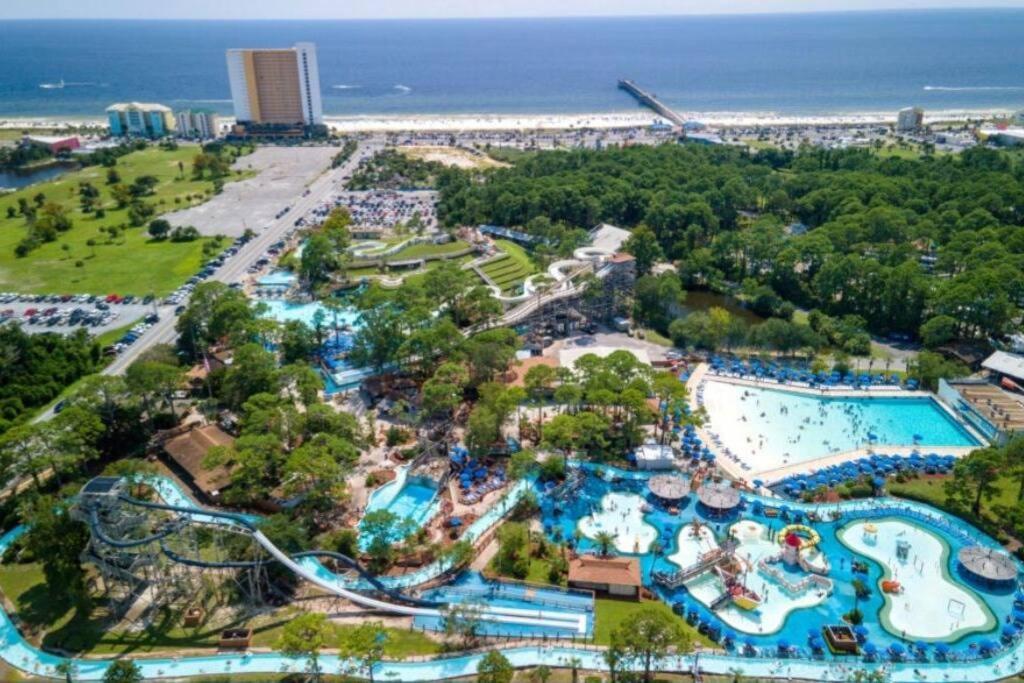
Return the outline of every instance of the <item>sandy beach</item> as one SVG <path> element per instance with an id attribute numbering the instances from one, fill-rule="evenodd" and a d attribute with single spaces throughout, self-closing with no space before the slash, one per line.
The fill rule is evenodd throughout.
<path id="1" fill-rule="evenodd" d="M 518 131 L 631 128 L 646 126 L 661 118 L 643 108 L 617 112 L 546 114 L 529 113 L 487 114 L 426 114 L 384 115 L 364 114 L 348 116 L 326 115 L 325 122 L 332 130 L 341 133 L 387 133 L 443 131 Z M 895 112 L 872 112 L 826 115 L 798 115 L 769 112 L 680 112 L 683 118 L 700 122 L 711 127 L 725 129 L 736 128 L 795 126 L 851 126 L 895 123 Z M 0 118 L 0 128 L 15 129 L 52 128 L 107 125 L 104 118 L 63 116 L 59 117 L 38 116 L 17 118 Z M 1007 110 L 926 111 L 925 123 L 967 122 L 1009 115 Z M 233 117 L 223 116 L 220 123 L 227 125 L 233 122 Z"/>

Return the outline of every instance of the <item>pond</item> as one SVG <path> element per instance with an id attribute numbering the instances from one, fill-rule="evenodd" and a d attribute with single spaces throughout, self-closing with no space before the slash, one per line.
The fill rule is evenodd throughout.
<path id="1" fill-rule="evenodd" d="M 38 183 L 52 180 L 76 168 L 78 164 L 72 163 L 56 162 L 56 163 L 33 167 L 28 169 L 0 169 L 0 189 L 10 189 L 17 190 Z"/>
<path id="2" fill-rule="evenodd" d="M 682 315 L 700 311 L 707 311 L 714 307 L 722 308 L 749 325 L 758 324 L 765 319 L 747 308 L 743 307 L 740 301 L 734 297 L 705 290 L 687 290 L 685 302 L 679 308 Z"/>

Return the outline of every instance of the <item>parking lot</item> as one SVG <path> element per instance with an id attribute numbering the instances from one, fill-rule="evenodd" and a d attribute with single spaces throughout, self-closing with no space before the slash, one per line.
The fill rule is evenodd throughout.
<path id="1" fill-rule="evenodd" d="M 105 297 L 74 296 L 65 301 L 62 296 L 24 295 L 0 294 L 0 323 L 12 321 L 20 325 L 28 333 L 51 332 L 66 334 L 83 327 L 92 335 L 100 335 L 107 331 L 125 326 L 154 313 L 153 301 L 145 302 L 141 299 L 107 301 Z"/>
<path id="2" fill-rule="evenodd" d="M 352 225 L 359 227 L 376 227 L 389 229 L 401 225 L 405 225 L 417 215 L 424 230 L 430 232 L 436 228 L 437 222 L 435 207 L 437 199 L 437 191 L 409 191 L 371 190 L 363 191 L 339 192 L 329 201 L 318 207 L 304 217 L 305 222 L 314 223 L 325 218 L 333 207 L 343 207 L 347 209 L 352 219 Z"/>
<path id="3" fill-rule="evenodd" d="M 252 154 L 239 158 L 233 168 L 258 171 L 258 176 L 241 181 L 226 183 L 222 192 L 203 204 L 168 214 L 164 217 L 174 226 L 192 225 L 205 235 L 211 236 L 220 234 L 232 237 L 240 236 L 247 228 L 258 232 L 281 215 L 282 210 L 292 205 L 306 191 L 306 186 L 323 173 L 330 165 L 332 158 L 340 151 L 339 147 L 329 146 L 307 147 L 267 147 L 258 147 Z"/>

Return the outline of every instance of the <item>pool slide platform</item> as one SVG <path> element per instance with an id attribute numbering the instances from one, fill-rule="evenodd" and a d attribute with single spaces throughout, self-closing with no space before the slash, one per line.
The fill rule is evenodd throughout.
<path id="1" fill-rule="evenodd" d="M 204 517 L 225 520 L 246 529 L 254 540 L 275 560 L 297 576 L 327 592 L 366 608 L 406 616 L 444 617 L 443 604 L 424 601 L 385 587 L 363 570 L 358 573 L 365 579 L 370 579 L 376 588 L 392 599 L 406 604 L 382 600 L 353 590 L 341 584 L 333 574 L 319 571 L 299 562 L 279 548 L 248 519 L 235 513 L 204 511 Z M 585 635 L 587 631 L 586 617 L 582 615 L 546 610 L 535 610 L 488 606 L 484 605 L 477 616 L 482 620 L 511 624 L 565 630 L 578 635 Z M 142 501 L 126 496 L 119 496 L 120 502 L 133 506 L 176 513 L 189 518 L 194 512 L 193 508 Z M 178 527 L 172 525 L 150 537 L 129 541 L 130 546 L 162 540 L 177 531 Z M 91 513 L 91 526 L 102 542 L 120 547 L 126 543 L 105 537 L 98 527 L 98 519 L 94 508 Z M 301 556 L 323 555 L 337 558 L 339 554 L 320 551 L 311 551 Z M 358 566 L 351 558 L 340 556 L 348 567 Z"/>

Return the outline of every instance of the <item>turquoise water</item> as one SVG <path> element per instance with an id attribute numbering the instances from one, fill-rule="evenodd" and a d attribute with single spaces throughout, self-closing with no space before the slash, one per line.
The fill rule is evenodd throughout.
<path id="1" fill-rule="evenodd" d="M 319 310 L 323 312 L 323 319 L 322 326 L 327 328 L 349 326 L 354 327 L 358 325 L 360 318 L 357 311 L 350 309 L 344 309 L 336 313 L 328 309 L 319 302 L 299 303 L 276 299 L 264 299 L 259 301 L 268 308 L 264 315 L 280 322 L 298 320 L 314 328 L 314 318 Z"/>
<path id="2" fill-rule="evenodd" d="M 288 287 L 296 281 L 296 277 L 291 271 L 285 270 L 276 270 L 262 277 L 258 281 L 258 285 L 270 287 Z"/>
<path id="3" fill-rule="evenodd" d="M 746 386 L 710 380 L 704 384 L 703 401 L 710 416 L 709 427 L 722 441 L 722 445 L 741 456 L 759 471 L 870 446 L 973 447 L 980 443 L 932 398 L 921 396 L 828 397 L 772 388 Z"/>
<path id="4" fill-rule="evenodd" d="M 436 514 L 439 505 L 438 490 L 435 484 L 428 480 L 416 477 L 409 478 L 407 468 L 400 468 L 396 473 L 396 478 L 380 487 L 371 493 L 364 513 L 387 510 L 417 529 L 423 526 Z M 393 538 L 397 542 L 401 538 Z"/>
<path id="5" fill-rule="evenodd" d="M 658 530 L 658 551 L 630 555 L 639 558 L 645 583 L 678 612 L 689 615 L 701 628 L 735 632 L 740 643 L 750 640 L 762 655 L 773 654 L 778 642 L 785 641 L 800 651 L 800 656 L 809 656 L 808 632 L 820 633 L 822 625 L 839 623 L 854 601 L 852 582 L 858 578 L 871 588 L 871 595 L 859 602 L 869 642 L 884 651 L 893 644 L 908 646 L 914 637 L 902 638 L 900 630 L 883 623 L 886 600 L 878 585 L 888 569 L 871 557 L 857 553 L 840 541 L 841 531 L 860 521 L 892 519 L 925 529 L 942 540 L 949 550 L 945 556 L 928 552 L 928 558 L 915 556 L 926 549 L 916 542 L 911 551 L 911 562 L 945 563 L 945 576 L 984 604 L 996 619 L 990 624 L 950 630 L 948 637 L 928 638 L 930 648 L 938 641 L 945 641 L 960 657 L 976 657 L 979 646 L 989 640 L 1000 641 L 1000 629 L 1014 611 L 1013 589 L 977 585 L 960 575 L 956 554 L 962 547 L 975 544 L 997 547 L 996 542 L 962 521 L 925 506 L 891 499 L 871 499 L 845 503 L 810 505 L 744 495 L 741 510 L 725 518 L 711 516 L 692 496 L 673 514 L 648 495 L 646 475 L 603 466 L 603 477 L 595 476 L 595 466 L 585 466 L 586 479 L 577 493 L 558 502 L 541 496 L 544 530 L 553 539 L 571 539 L 581 519 L 585 519 L 610 492 L 620 495 L 632 493 L 647 499 L 644 521 Z M 749 573 L 749 585 L 769 598 L 761 627 L 756 613 L 746 613 L 748 628 L 741 630 L 724 622 L 725 612 L 711 612 L 685 587 L 668 591 L 653 582 L 653 571 L 674 572 L 680 567 L 670 559 L 679 549 L 679 536 L 694 520 L 709 528 L 720 546 L 734 523 L 747 519 L 777 533 L 786 523 L 806 523 L 821 535 L 818 547 L 832 566 L 827 576 L 834 584 L 834 591 L 818 604 L 792 609 L 781 625 L 768 618 L 778 606 L 779 586 L 757 568 Z M 906 568 L 899 577 L 906 582 L 926 582 L 926 593 L 935 598 L 938 611 L 946 615 L 949 599 L 948 582 Z M 805 513 L 814 509 L 824 516 L 834 510 L 842 512 L 839 522 L 809 522 Z M 784 506 L 792 511 L 789 522 L 778 516 L 768 517 L 763 506 Z M 879 545 L 887 555 L 894 552 L 895 539 L 880 536 Z M 595 551 L 595 542 L 584 537 L 580 542 L 582 552 Z M 807 573 L 799 570 L 786 575 L 789 582 L 798 580 Z M 864 561 L 866 571 L 860 572 L 853 566 L 853 559 Z"/>
<path id="6" fill-rule="evenodd" d="M 813 659 L 797 654 L 783 660 L 770 654 L 776 638 L 756 638 L 759 646 L 767 648 L 768 656 L 756 657 L 737 654 L 699 654 L 699 665 L 705 673 L 727 674 L 738 668 L 749 677 L 789 677 L 807 680 L 846 680 L 851 666 L 869 671 L 882 666 L 853 660 Z M 196 676 L 223 673 L 275 674 L 281 672 L 302 672 L 306 660 L 272 653 L 254 654 L 243 653 L 188 657 L 137 659 L 145 679 L 173 676 Z M 1024 654 L 1024 641 L 1016 640 L 993 658 L 951 663 L 913 662 L 885 664 L 889 680 L 900 683 L 952 681 L 975 682 L 999 680 L 1017 669 Z M 425 662 L 382 662 L 374 671 L 376 678 L 406 681 L 431 681 L 474 674 L 482 654 L 442 656 Z M 65 658 L 40 651 L 25 640 L 5 612 L 0 609 L 0 657 L 14 668 L 62 679 L 53 668 Z M 583 669 L 606 670 L 600 651 L 556 645 L 505 648 L 501 649 L 517 668 L 537 665 L 564 666 L 572 659 L 578 659 Z M 939 532 L 955 549 L 967 542 L 996 546 L 995 542 L 963 522 L 931 508 L 913 503 L 899 503 L 895 513 L 901 517 L 911 517 Z M 616 490 L 642 486 L 648 475 L 605 467 L 605 483 L 590 475 L 584 494 L 573 497 L 572 504 L 584 504 L 602 495 L 613 482 Z M 850 520 L 868 516 L 880 506 L 894 506 L 892 501 L 865 500 L 822 505 L 788 504 L 794 510 L 842 511 L 845 517 L 841 525 L 817 525 L 818 530 L 845 526 Z M 519 482 L 506 498 L 467 529 L 467 536 L 476 537 L 503 515 L 523 493 L 533 488 L 528 482 Z M 687 508 L 681 516 L 670 516 L 655 510 L 650 517 L 666 530 L 665 540 L 671 544 L 671 534 L 699 513 Z M 77 670 L 75 680 L 101 680 L 110 660 L 72 660 Z M 444 568 L 436 564 L 397 578 L 396 585 L 413 585 L 438 575 Z M 982 594 L 1001 619 L 1007 612 L 1013 596 Z M 663 670 L 689 670 L 698 659 L 692 655 L 664 661 Z M 331 654 L 320 658 L 325 672 L 339 671 L 347 664 Z M 0 556 L 25 529 L 19 526 L 0 537 Z M 747 506 L 777 502 L 760 497 L 744 495 Z M 645 577 L 653 567 L 651 556 L 641 557 Z M 803 642 L 797 627 L 791 642 L 799 647 Z M 860 603 L 867 614 L 872 615 L 872 603 Z M 968 643 L 961 642 L 956 651 L 969 651 Z M 867 581 L 871 582 L 879 575 L 873 567 Z M 829 616 L 818 612 L 812 616 L 823 619 Z M 848 605 L 853 596 L 842 594 Z M 666 545 L 665 555 L 673 551 L 671 545 Z M 571 508 L 564 510 L 567 517 L 572 518 Z M 745 511 L 743 517 L 757 516 Z"/>

